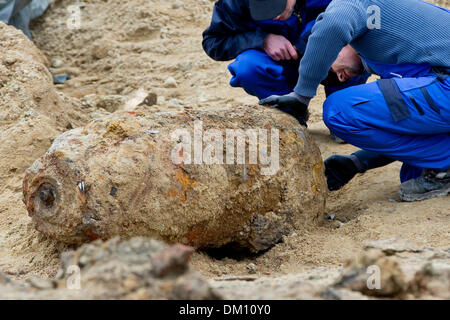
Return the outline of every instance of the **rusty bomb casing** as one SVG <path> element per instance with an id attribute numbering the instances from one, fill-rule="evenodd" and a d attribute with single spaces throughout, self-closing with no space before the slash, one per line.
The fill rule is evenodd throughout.
<path id="1" fill-rule="evenodd" d="M 199 248 L 218 247 L 231 243 L 256 251 L 267 249 L 292 230 L 304 228 L 320 218 L 325 209 L 326 183 L 323 172 L 323 164 L 319 150 L 306 130 L 292 117 L 275 109 L 258 106 L 240 106 L 210 111 L 160 112 L 134 112 L 114 114 L 63 134 L 54 141 L 50 149 L 27 170 L 23 183 L 24 202 L 36 229 L 48 236 L 67 243 L 79 244 L 101 238 L 146 236 L 174 243 L 178 242 Z M 245 150 L 239 154 L 239 136 L 242 132 L 248 135 L 240 141 Z"/>

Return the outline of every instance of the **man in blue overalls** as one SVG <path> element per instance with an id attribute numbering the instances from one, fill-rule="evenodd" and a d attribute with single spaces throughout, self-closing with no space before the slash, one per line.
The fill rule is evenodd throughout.
<path id="1" fill-rule="evenodd" d="M 326 174 L 330 190 L 337 190 L 350 180 L 356 173 L 382 166 L 397 160 L 404 163 L 401 174 L 400 198 L 405 201 L 415 201 L 448 195 L 450 190 L 450 11 L 418 0 L 333 0 L 323 14 L 319 16 L 313 29 L 300 67 L 298 83 L 293 92 L 282 96 L 273 96 L 259 102 L 277 107 L 288 107 L 302 110 L 306 109 L 320 82 L 332 69 L 341 81 L 356 74 L 362 69 L 380 75 L 381 79 L 376 82 L 353 87 L 334 93 L 325 101 L 323 113 L 324 121 L 331 131 L 339 137 L 363 150 L 348 156 L 333 156 L 326 160 Z M 374 16 L 379 22 L 373 22 Z"/>
<path id="2" fill-rule="evenodd" d="M 249 94 L 262 99 L 272 95 L 283 95 L 292 91 L 298 80 L 298 67 L 306 46 L 307 41 L 318 14 L 324 11 L 331 0 L 220 0 L 215 3 L 211 24 L 203 33 L 203 48 L 208 55 L 215 60 L 222 61 L 234 60 L 228 68 L 232 76 L 230 85 L 234 87 L 241 87 Z M 351 78 L 341 84 L 332 73 L 324 83 L 327 96 L 336 91 L 353 85 L 365 83 L 370 75 L 366 73 Z"/>

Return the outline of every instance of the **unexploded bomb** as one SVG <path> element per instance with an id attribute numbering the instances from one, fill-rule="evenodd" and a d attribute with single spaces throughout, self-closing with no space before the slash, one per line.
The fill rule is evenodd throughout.
<path id="1" fill-rule="evenodd" d="M 37 230 L 51 237 L 67 243 L 80 243 L 100 238 L 146 236 L 203 248 L 220 246 L 231 243 L 256 251 L 266 249 L 276 243 L 293 228 L 300 229 L 322 216 L 325 203 L 326 184 L 320 152 L 305 129 L 291 116 L 270 108 L 250 106 L 243 106 L 210 111 L 200 111 L 114 114 L 91 123 L 85 127 L 68 131 L 56 139 L 50 149 L 28 169 L 23 184 L 24 202 Z"/>

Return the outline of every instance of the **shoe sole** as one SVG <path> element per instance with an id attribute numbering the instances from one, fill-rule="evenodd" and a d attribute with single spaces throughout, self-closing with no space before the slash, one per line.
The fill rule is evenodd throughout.
<path id="1" fill-rule="evenodd" d="M 450 194 L 450 185 L 444 189 L 436 190 L 421 194 L 404 194 L 400 188 L 399 191 L 400 199 L 405 202 L 410 202 L 421 201 L 431 199 L 433 198 L 446 196 Z"/>

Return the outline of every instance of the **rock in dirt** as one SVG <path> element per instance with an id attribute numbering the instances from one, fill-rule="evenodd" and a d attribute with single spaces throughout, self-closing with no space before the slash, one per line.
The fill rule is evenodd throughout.
<path id="1" fill-rule="evenodd" d="M 416 273 L 414 278 L 409 284 L 408 288 L 408 292 L 416 299 L 418 298 L 423 299 L 431 298 L 432 299 L 439 299 L 450 300 L 450 269 L 448 268 L 441 270 L 437 270 L 431 263 L 427 263 L 421 270 Z"/>
<path id="2" fill-rule="evenodd" d="M 61 258 L 61 267 L 55 279 L 46 279 L 32 278 L 23 283 L 12 280 L 0 274 L 0 299 L 173 299 L 204 300 L 221 298 L 197 272 L 191 270 L 188 263 L 194 248 L 181 245 L 170 246 L 159 241 L 143 238 L 134 238 L 127 241 L 121 241 L 116 238 L 104 243 L 99 241 L 84 245 L 75 251 L 64 253 Z"/>
<path id="3" fill-rule="evenodd" d="M 177 81 L 172 77 L 170 77 L 165 80 L 164 85 L 167 88 L 176 88 L 177 86 Z"/>
<path id="4" fill-rule="evenodd" d="M 155 93 L 149 93 L 143 101 L 141 102 L 139 106 L 152 106 L 157 104 L 158 97 L 157 96 Z"/>
<path id="5" fill-rule="evenodd" d="M 127 101 L 126 97 L 118 95 L 109 95 L 107 96 L 94 94 L 85 95 L 81 100 L 82 103 L 90 107 L 96 108 L 100 108 L 112 113 L 118 110 L 125 105 Z"/>
<path id="6" fill-rule="evenodd" d="M 36 228 L 48 236 L 67 243 L 80 243 L 97 239 L 108 239 L 118 235 L 124 237 L 147 236 L 175 243 L 183 243 L 197 248 L 218 247 L 232 242 L 254 251 L 264 250 L 274 245 L 294 228 L 304 230 L 307 225 L 321 220 L 325 207 L 326 184 L 320 152 L 307 131 L 292 117 L 275 109 L 258 106 L 242 106 L 211 111 L 197 111 L 148 113 L 131 112 L 112 115 L 91 123 L 85 127 L 69 131 L 57 138 L 48 152 L 30 167 L 23 182 L 24 201 Z"/>
<path id="7" fill-rule="evenodd" d="M 410 241 L 404 239 L 398 238 L 391 238 L 389 239 L 380 240 L 374 241 L 367 241 L 365 244 L 365 248 L 370 249 L 370 248 L 382 250 L 386 255 L 393 255 L 397 253 L 406 252 L 410 252 L 417 253 L 422 251 L 423 249 L 416 245 Z"/>
<path id="8" fill-rule="evenodd" d="M 394 297 L 404 293 L 406 286 L 405 276 L 397 260 L 393 257 L 387 257 L 381 250 L 371 249 L 348 262 L 342 274 L 333 287 L 338 289 L 343 288 L 349 289 L 353 291 L 357 291 L 369 296 L 382 297 Z"/>
<path id="9" fill-rule="evenodd" d="M 64 65 L 63 61 L 57 58 L 56 58 L 52 60 L 51 66 L 54 68 L 60 68 Z"/>

